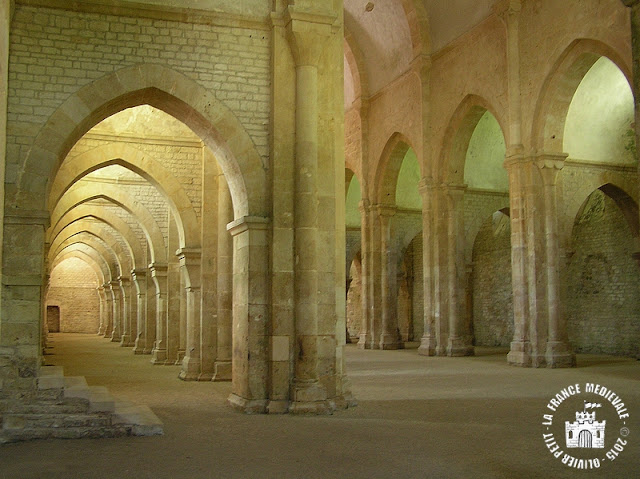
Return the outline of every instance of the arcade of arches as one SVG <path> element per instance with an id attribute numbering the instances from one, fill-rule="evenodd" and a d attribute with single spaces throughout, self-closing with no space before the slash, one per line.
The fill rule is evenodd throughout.
<path id="1" fill-rule="evenodd" d="M 189 381 L 232 381 L 231 405 L 246 412 L 322 414 L 354 404 L 343 353 L 347 342 L 364 349 L 418 348 L 420 355 L 470 356 L 476 346 L 504 346 L 507 363 L 525 367 L 572 367 L 578 352 L 636 357 L 640 352 L 640 221 L 634 92 L 640 85 L 640 51 L 632 50 L 632 37 L 640 32 L 640 6 L 633 0 L 461 0 L 454 2 L 417 0 L 296 0 L 116 1 L 0 0 L 0 151 L 4 188 L 0 338 L 0 441 L 32 437 L 13 420 L 23 404 L 47 405 L 42 390 L 60 399 L 68 386 L 63 377 L 44 376 L 43 353 L 49 331 L 96 333 L 160 365 L 179 365 L 179 378 Z"/>

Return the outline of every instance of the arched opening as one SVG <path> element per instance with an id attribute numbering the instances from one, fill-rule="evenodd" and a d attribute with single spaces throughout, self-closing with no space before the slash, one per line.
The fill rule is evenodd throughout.
<path id="1" fill-rule="evenodd" d="M 630 356 L 639 355 L 640 329 L 637 319 L 637 313 L 640 308 L 640 270 L 636 261 L 639 242 L 637 225 L 638 205 L 625 193 L 614 185 L 606 184 L 590 194 L 575 218 L 568 257 L 566 309 L 569 340 L 576 352 Z"/>

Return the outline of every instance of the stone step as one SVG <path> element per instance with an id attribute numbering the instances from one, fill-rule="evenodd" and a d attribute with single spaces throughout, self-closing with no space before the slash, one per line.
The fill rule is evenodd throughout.
<path id="1" fill-rule="evenodd" d="M 31 403 L 13 405 L 11 412 L 15 414 L 79 414 L 87 412 L 89 404 L 87 400 L 74 398 L 61 401 L 51 402 L 53 401 L 38 401 Z"/>
<path id="2" fill-rule="evenodd" d="M 131 435 L 130 429 L 124 426 L 111 426 L 106 428 L 102 427 L 98 428 L 75 427 L 37 429 L 27 428 L 23 429 L 3 430 L 0 436 L 0 444 L 20 441 L 40 439 L 55 439 L 53 438 L 66 439 L 95 438 L 104 438 L 121 437 Z"/>
<path id="3" fill-rule="evenodd" d="M 128 401 L 121 400 L 116 402 L 116 406 L 112 419 L 113 426 L 119 425 L 131 427 L 131 435 L 142 436 L 163 435 L 163 424 L 160 419 L 156 416 L 148 406 L 135 404 Z"/>
<path id="4" fill-rule="evenodd" d="M 115 401 L 108 391 L 106 387 L 102 386 L 89 386 L 89 412 L 115 412 Z"/>
<path id="5" fill-rule="evenodd" d="M 63 367 L 59 366 L 44 366 L 40 368 L 37 381 L 38 389 L 42 390 L 55 389 L 60 389 L 64 388 L 64 380 L 65 382 Z"/>
<path id="6" fill-rule="evenodd" d="M 12 413 L 4 416 L 3 421 L 3 430 L 33 430 L 38 429 L 42 430 L 54 428 L 54 429 L 65 428 L 84 428 L 88 429 L 105 428 L 111 426 L 111 417 L 107 414 L 59 414 L 51 413 L 29 414 L 16 414 Z"/>

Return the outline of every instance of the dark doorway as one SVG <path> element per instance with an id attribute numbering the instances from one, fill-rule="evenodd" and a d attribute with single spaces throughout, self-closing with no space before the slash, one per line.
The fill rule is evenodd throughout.
<path id="1" fill-rule="evenodd" d="M 46 314 L 48 332 L 60 332 L 60 310 L 59 306 L 47 306 L 47 316 Z"/>

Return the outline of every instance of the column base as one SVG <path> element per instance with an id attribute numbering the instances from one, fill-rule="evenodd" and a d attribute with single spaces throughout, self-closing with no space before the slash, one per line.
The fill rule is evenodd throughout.
<path id="1" fill-rule="evenodd" d="M 131 337 L 128 335 L 123 335 L 121 339 L 120 346 L 123 347 L 130 347 L 134 346 L 135 342 L 131 341 Z"/>
<path id="2" fill-rule="evenodd" d="M 290 404 L 288 400 L 270 400 L 267 405 L 266 412 L 269 414 L 285 414 L 289 412 L 289 408 Z"/>
<path id="3" fill-rule="evenodd" d="M 110 340 L 112 342 L 119 342 L 121 341 L 121 337 L 120 337 L 115 333 L 111 335 Z"/>
<path id="4" fill-rule="evenodd" d="M 421 343 L 418 349 L 418 354 L 425 356 L 435 356 L 436 346 L 435 342 L 435 338 L 431 336 L 424 335 L 421 339 Z"/>
<path id="5" fill-rule="evenodd" d="M 565 342 L 555 341 L 548 341 L 545 354 L 546 366 L 552 368 L 561 368 L 576 367 L 576 359 L 575 354 Z"/>
<path id="6" fill-rule="evenodd" d="M 331 414 L 335 409 L 335 404 L 327 399 L 327 392 L 323 386 L 314 380 L 308 382 L 296 381 L 293 386 L 292 391 L 292 400 L 288 411 L 293 414 L 305 414 L 314 415 Z"/>
<path id="7" fill-rule="evenodd" d="M 384 350 L 395 350 L 404 348 L 404 344 L 400 341 L 398 339 L 396 335 L 384 334 L 380 336 L 379 349 Z"/>
<path id="8" fill-rule="evenodd" d="M 367 347 L 367 335 L 363 333 L 364 334 L 360 334 L 357 344 L 358 349 L 371 349 Z"/>
<path id="9" fill-rule="evenodd" d="M 145 350 L 144 348 L 142 354 L 147 355 L 153 354 L 152 353 L 153 349 L 149 349 L 145 348 Z"/>
<path id="10" fill-rule="evenodd" d="M 101 326 L 99 329 L 98 333 L 97 334 L 101 336 L 104 336 L 105 332 L 105 330 L 104 326 Z"/>
<path id="11" fill-rule="evenodd" d="M 531 367 L 531 356 L 529 352 L 530 347 L 530 343 L 527 341 L 512 341 L 511 344 L 510 351 L 507 356 L 507 360 L 509 364 L 516 366 L 523 367 Z"/>
<path id="12" fill-rule="evenodd" d="M 200 369 L 199 359 L 193 358 L 188 357 L 190 356 L 184 356 L 182 363 L 182 369 L 178 376 L 180 380 L 189 381 L 198 381 L 201 374 Z"/>
<path id="13" fill-rule="evenodd" d="M 228 399 L 229 404 L 235 409 L 248 414 L 262 414 L 267 412 L 267 400 L 250 400 L 236 395 L 232 393 Z"/>
<path id="14" fill-rule="evenodd" d="M 231 381 L 232 377 L 232 365 L 231 361 L 226 362 L 220 361 L 216 361 L 214 368 L 214 373 L 212 379 L 213 382 Z"/>
<path id="15" fill-rule="evenodd" d="M 197 381 L 202 382 L 208 382 L 212 381 L 213 377 L 213 373 L 209 372 L 205 373 L 202 373 L 198 375 Z"/>
<path id="16" fill-rule="evenodd" d="M 177 359 L 175 363 L 177 365 L 181 365 L 183 361 L 186 354 L 186 351 L 183 349 L 179 349 L 177 353 Z"/>
<path id="17" fill-rule="evenodd" d="M 167 352 L 166 350 L 154 348 L 151 353 L 152 355 L 151 363 L 154 365 L 164 365 L 167 359 Z"/>
<path id="18" fill-rule="evenodd" d="M 450 337 L 448 341 L 448 345 L 446 351 L 446 355 L 452 357 L 474 356 L 474 347 L 466 343 L 462 338 L 456 337 Z"/>

